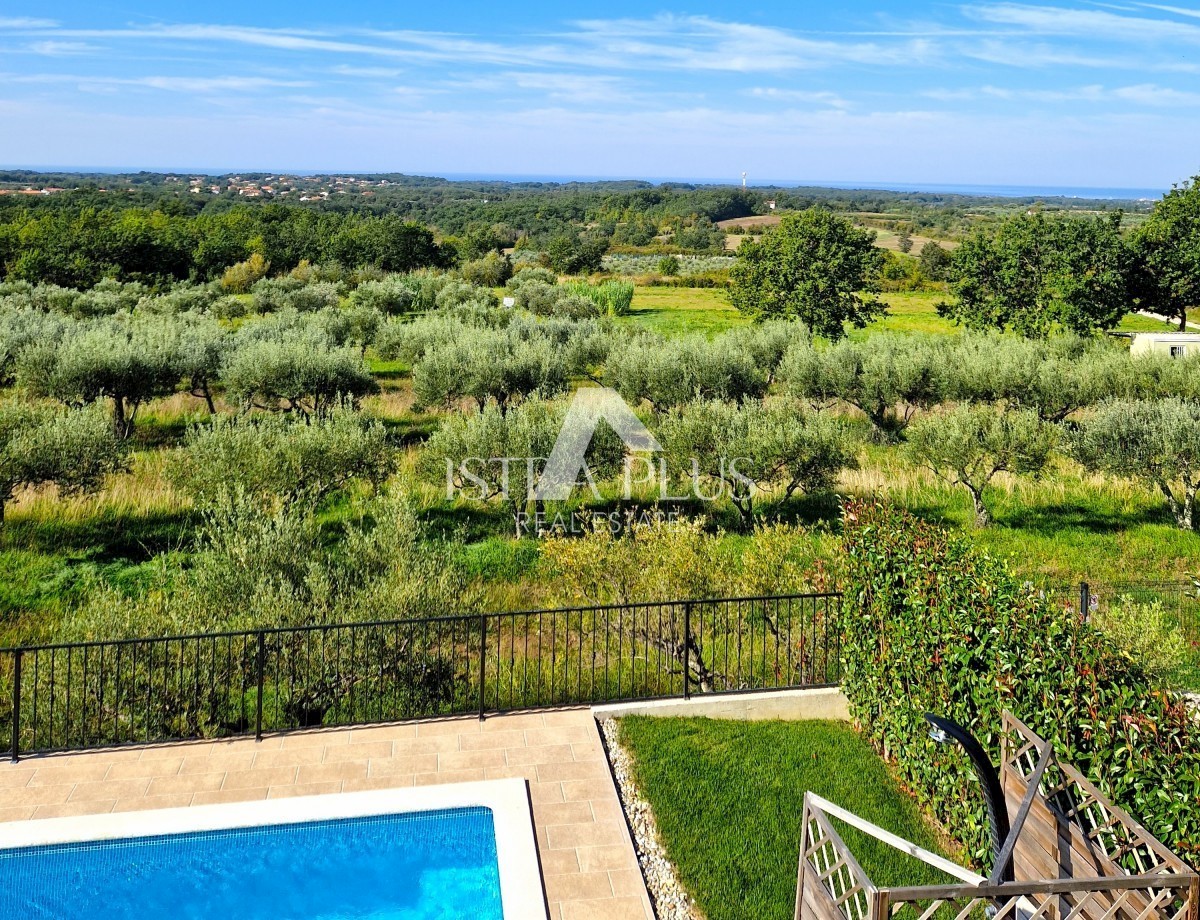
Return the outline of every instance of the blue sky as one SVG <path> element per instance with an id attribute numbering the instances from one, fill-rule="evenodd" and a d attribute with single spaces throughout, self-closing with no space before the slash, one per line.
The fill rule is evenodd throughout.
<path id="1" fill-rule="evenodd" d="M 750 2 L 661 6 L 646 3 L 222 2 L 25 3 L 0 0 L 0 164 L 13 165 L 409 172 L 413 173 L 735 178 L 745 169 L 753 179 L 1160 188 L 1200 170 L 1200 6 L 1127 2 L 838 3 Z"/>

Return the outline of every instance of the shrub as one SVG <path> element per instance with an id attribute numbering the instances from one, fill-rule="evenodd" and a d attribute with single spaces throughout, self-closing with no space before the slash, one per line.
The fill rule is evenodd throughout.
<path id="1" fill-rule="evenodd" d="M 493 250 L 481 258 L 469 261 L 463 265 L 460 271 L 465 280 L 476 285 L 493 288 L 502 286 L 513 276 L 513 267 L 507 257 Z"/>
<path id="2" fill-rule="evenodd" d="M 230 499 L 205 512 L 190 567 L 179 574 L 162 569 L 142 593 L 132 597 L 106 584 L 95 585 L 84 603 L 72 609 L 57 630 L 62 641 L 110 640 L 138 636 L 443 616 L 448 611 L 468 613 L 478 608 L 478 595 L 447 551 L 435 542 L 402 494 L 383 494 L 354 505 L 350 521 L 341 527 L 339 546 L 329 547 L 329 535 L 309 509 L 295 503 L 265 514 L 257 503 Z"/>
<path id="3" fill-rule="evenodd" d="M 988 556 L 963 535 L 952 534 L 885 505 L 851 501 L 843 513 L 846 574 L 843 619 L 843 685 L 854 718 L 868 738 L 898 766 L 901 779 L 981 863 L 990 858 L 983 800 L 966 759 L 930 740 L 922 713 L 935 712 L 965 724 L 998 762 L 1002 712 L 1008 710 L 1053 744 L 1057 755 L 1070 762 L 1164 842 L 1186 856 L 1200 854 L 1200 813 L 1194 805 L 1200 790 L 1200 736 L 1183 703 L 1153 685 L 1141 667 L 1119 653 L 1101 633 L 1081 622 L 1074 609 L 1050 600 L 1012 574 L 1007 565 Z"/>
<path id="4" fill-rule="evenodd" d="M 270 265 L 260 253 L 253 253 L 247 260 L 234 264 L 225 270 L 221 279 L 221 287 L 230 293 L 237 294 L 247 294 L 256 283 L 267 275 Z"/>
<path id="5" fill-rule="evenodd" d="M 1157 600 L 1143 604 L 1128 596 L 1117 597 L 1112 604 L 1096 611 L 1095 625 L 1110 638 L 1116 647 L 1144 669 L 1153 680 L 1165 685 L 1186 661 L 1189 653 L 1188 644 L 1181 631 L 1179 621 Z"/>
<path id="6" fill-rule="evenodd" d="M 663 276 L 672 277 L 678 275 L 680 271 L 680 262 L 677 256 L 671 255 L 667 255 L 659 259 L 656 266 L 658 272 Z"/>

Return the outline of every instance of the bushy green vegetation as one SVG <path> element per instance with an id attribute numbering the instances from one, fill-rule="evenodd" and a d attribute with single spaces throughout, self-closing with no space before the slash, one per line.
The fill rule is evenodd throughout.
<path id="1" fill-rule="evenodd" d="M 985 865 L 989 857 L 986 820 L 967 759 L 930 741 L 922 713 L 944 714 L 973 730 L 997 762 L 1002 713 L 1007 709 L 1054 745 L 1057 755 L 1072 763 L 1165 843 L 1183 854 L 1194 854 L 1200 835 L 1194 803 L 1200 791 L 1200 752 L 1196 726 L 1185 704 L 1157 687 L 1145 670 L 1079 617 L 1074 607 L 1044 594 L 961 537 L 920 522 L 904 512 L 878 504 L 855 502 L 845 508 L 844 687 L 853 716 L 876 746 L 895 762 L 905 783 Z"/>

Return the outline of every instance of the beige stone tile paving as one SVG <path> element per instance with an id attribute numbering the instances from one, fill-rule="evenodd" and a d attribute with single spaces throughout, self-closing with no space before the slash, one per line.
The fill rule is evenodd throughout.
<path id="1" fill-rule="evenodd" d="M 0 763 L 0 821 L 173 807 L 515 777 L 528 781 L 538 848 L 551 920 L 654 920 L 595 721 L 587 708 L 476 719 L 468 718 L 270 736 L 257 743 L 252 739 L 190 743 L 27 758 L 16 764 Z"/>

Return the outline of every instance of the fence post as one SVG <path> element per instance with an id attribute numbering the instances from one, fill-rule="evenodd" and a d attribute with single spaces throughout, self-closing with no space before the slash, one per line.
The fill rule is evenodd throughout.
<path id="1" fill-rule="evenodd" d="M 683 667 L 684 685 L 683 690 L 684 700 L 690 699 L 690 655 L 691 619 L 692 605 L 690 601 L 684 603 L 684 617 L 683 640 L 684 652 Z"/>
<path id="2" fill-rule="evenodd" d="M 1081 621 L 1086 623 L 1089 617 L 1091 597 L 1089 584 L 1085 581 L 1080 583 L 1079 600 L 1079 609 Z"/>
<path id="3" fill-rule="evenodd" d="M 256 741 L 261 741 L 263 734 L 263 701 L 265 686 L 265 633 L 260 631 L 257 635 L 256 671 L 257 691 L 255 733 Z"/>
<path id="4" fill-rule="evenodd" d="M 487 613 L 480 615 L 480 649 L 478 717 L 481 722 L 485 720 L 485 703 L 486 650 L 487 634 Z"/>
<path id="5" fill-rule="evenodd" d="M 13 684 L 12 744 L 11 760 L 14 764 L 19 761 L 21 718 L 22 663 L 23 653 L 22 649 L 17 649 L 14 653 Z"/>

